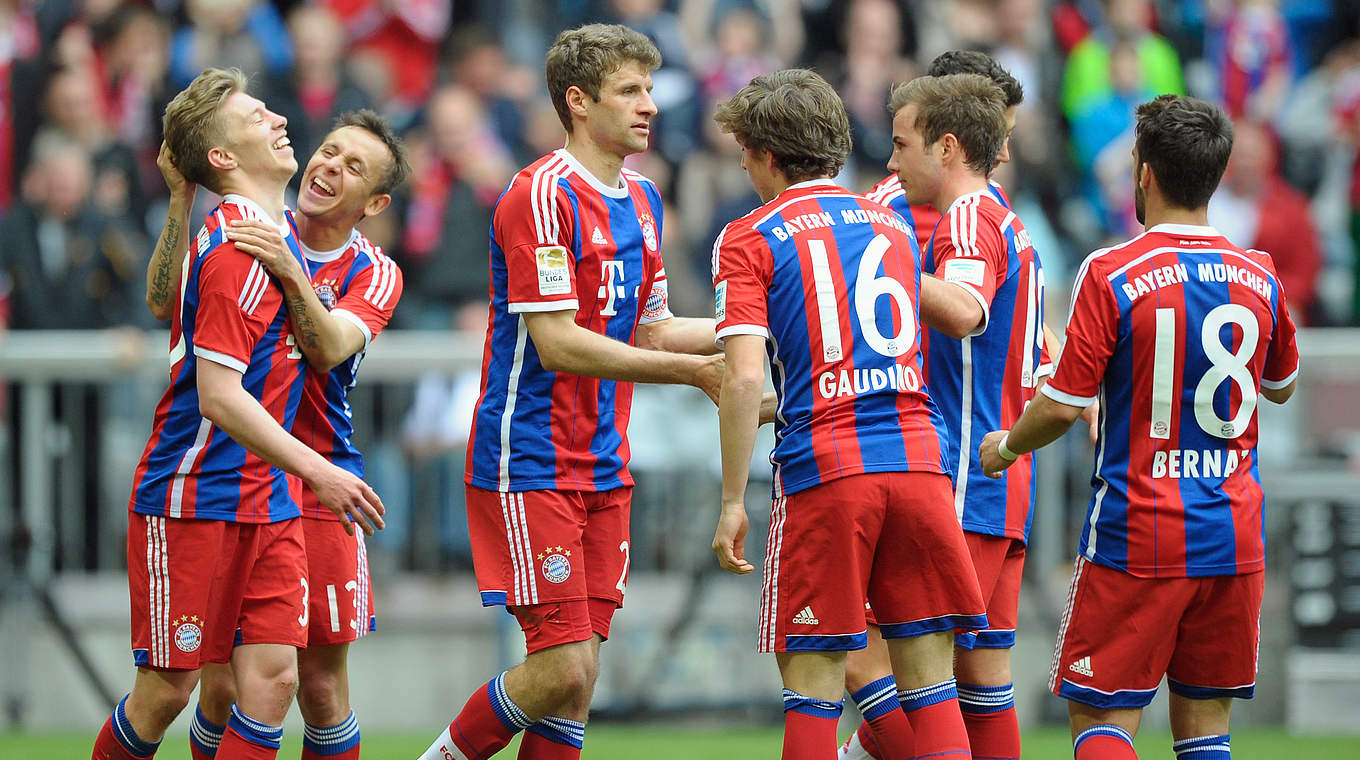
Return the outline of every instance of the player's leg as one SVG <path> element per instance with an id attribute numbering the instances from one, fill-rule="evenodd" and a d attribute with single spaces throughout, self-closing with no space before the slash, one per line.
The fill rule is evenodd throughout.
<path id="1" fill-rule="evenodd" d="M 485 606 L 506 605 L 515 615 L 525 634 L 528 653 L 525 662 L 497 676 L 473 693 L 456 716 L 421 756 L 426 760 L 475 760 L 492 756 L 506 746 L 515 735 L 541 719 L 571 707 L 573 715 L 584 712 L 579 707 L 582 694 L 587 705 L 598 670 L 598 648 L 591 622 L 582 535 L 586 520 L 586 508 L 581 493 L 552 491 L 496 492 L 467 487 L 467 514 L 478 586 Z M 564 734 L 579 734 L 575 725 L 560 724 Z"/>
<path id="2" fill-rule="evenodd" d="M 223 593 L 225 597 L 239 596 L 238 603 L 227 604 L 219 619 L 224 619 L 232 606 L 240 610 L 236 617 L 239 645 L 232 650 L 230 658 L 237 694 L 217 756 L 217 760 L 274 760 L 283 735 L 282 722 L 292 702 L 298 683 L 297 649 L 305 646 L 308 621 L 306 561 L 301 517 L 269 524 L 241 525 L 232 578 L 240 584 L 238 592 Z"/>
<path id="3" fill-rule="evenodd" d="M 207 760 L 216 756 L 230 715 L 230 707 L 236 701 L 235 678 L 228 663 L 204 663 L 200 678 L 198 702 L 190 729 L 190 748 L 192 760 Z"/>
<path id="4" fill-rule="evenodd" d="M 893 549 L 875 553 L 868 595 L 887 643 L 902 707 L 913 728 L 916 757 L 967 758 L 970 751 L 953 678 L 953 630 L 971 630 L 986 627 L 985 609 L 965 540 L 952 506 L 952 490 L 948 477 L 941 474 L 915 472 L 886 475 L 889 497 L 880 543 Z M 914 579 L 911 584 L 902 584 L 902 578 Z"/>
<path id="5" fill-rule="evenodd" d="M 839 760 L 883 760 L 894 757 L 914 757 L 914 739 L 910 723 L 905 714 L 901 711 L 887 647 L 875 622 L 871 619 L 867 626 L 867 644 L 864 650 L 853 650 L 847 653 L 845 686 L 863 719 L 853 734 L 842 744 L 838 754 Z M 871 618 L 873 613 L 866 603 L 866 617 Z"/>
<path id="6" fill-rule="evenodd" d="M 815 652 L 811 651 L 785 652 L 776 653 L 784 689 L 783 694 L 785 719 L 782 760 L 820 760 L 834 755 L 836 744 L 836 729 L 843 707 L 844 671 L 846 655 L 844 651 Z"/>
<path id="7" fill-rule="evenodd" d="M 1127 708 L 1105 709 L 1096 707 L 1069 699 L 1069 716 L 1075 760 L 1138 760 L 1133 745 L 1133 740 L 1141 720 L 1142 708 Z"/>
<path id="8" fill-rule="evenodd" d="M 298 651 L 299 686 L 297 699 L 299 710 L 304 720 L 304 734 L 302 760 L 358 760 L 360 753 L 360 727 L 351 707 L 347 669 L 348 643 L 312 646 Z"/>
<path id="9" fill-rule="evenodd" d="M 360 726 L 350 704 L 347 659 L 349 644 L 374 629 L 376 624 L 364 537 L 360 530 L 349 536 L 340 521 L 304 518 L 302 522 L 306 547 L 309 584 L 308 647 L 298 651 L 299 686 L 297 700 L 304 722 L 302 760 L 358 760 L 361 750 Z"/>
<path id="10" fill-rule="evenodd" d="M 1230 757 L 1229 717 L 1233 698 L 1250 699 L 1253 695 L 1259 637 L 1259 617 L 1264 585 L 1264 572 L 1244 575 L 1204 578 L 1186 582 L 1197 586 L 1194 597 L 1181 620 L 1175 652 L 1167 669 L 1172 733 L 1178 760 L 1225 760 Z"/>
<path id="11" fill-rule="evenodd" d="M 974 755 L 1001 760 L 1019 760 L 1021 753 L 1019 725 L 1014 705 L 1014 688 L 1011 671 L 1010 652 L 1014 644 L 1025 549 L 1023 542 L 1011 538 L 988 536 L 970 532 L 965 535 L 983 596 L 987 604 L 988 628 L 956 638 L 955 667 L 960 705 Z"/>
<path id="12" fill-rule="evenodd" d="M 92 756 L 98 760 L 153 756 L 168 726 L 188 703 L 211 643 L 211 629 L 207 627 L 214 574 L 224 544 L 225 522 L 206 520 L 184 520 L 130 513 L 127 548 L 133 658 L 138 668 L 132 691 L 115 707 L 96 739 Z"/>

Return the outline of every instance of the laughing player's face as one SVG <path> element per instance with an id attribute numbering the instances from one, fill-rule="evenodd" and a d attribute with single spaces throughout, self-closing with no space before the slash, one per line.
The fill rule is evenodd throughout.
<path id="1" fill-rule="evenodd" d="M 374 195 L 374 190 L 389 166 L 390 156 L 385 144 L 374 134 L 358 126 L 344 126 L 328 134 L 307 164 L 298 198 L 298 211 L 310 218 L 329 217 L 352 225 L 365 216 L 374 215 L 386 207 L 387 195 Z"/>
<path id="2" fill-rule="evenodd" d="M 591 138 L 600 148 L 621 158 L 647 150 L 650 133 L 650 120 L 659 111 L 651 97 L 652 81 L 650 70 L 642 63 L 628 60 L 617 70 L 607 76 L 601 86 L 598 101 L 586 95 L 583 100 L 589 114 L 585 124 Z"/>
<path id="3" fill-rule="evenodd" d="M 237 91 L 228 96 L 219 113 L 220 123 L 225 125 L 225 148 L 236 161 L 237 166 L 247 177 L 268 177 L 286 182 L 297 171 L 297 163 L 286 133 L 287 119 L 267 109 L 263 102 L 243 92 Z"/>
<path id="4" fill-rule="evenodd" d="M 915 125 L 918 110 L 916 104 L 908 103 L 895 114 L 893 121 L 893 149 L 887 168 L 896 173 L 903 187 L 906 200 L 909 204 L 916 205 L 930 203 L 937 193 L 942 173 L 942 167 L 938 158 L 930 148 L 924 144 L 924 138 Z"/>

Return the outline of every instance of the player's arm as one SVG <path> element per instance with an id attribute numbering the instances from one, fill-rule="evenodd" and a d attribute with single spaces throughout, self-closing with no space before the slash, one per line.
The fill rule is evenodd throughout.
<path id="1" fill-rule="evenodd" d="M 636 345 L 640 348 L 653 350 L 705 355 L 717 353 L 717 345 L 715 341 L 715 320 L 708 318 L 672 317 L 648 323 L 639 324 L 636 331 Z"/>
<path id="2" fill-rule="evenodd" d="M 197 372 L 197 384 L 200 414 L 249 451 L 269 463 L 301 478 L 317 495 L 322 502 L 343 518 L 347 516 L 369 534 L 383 527 L 384 506 L 375 492 L 358 477 L 334 465 L 283 429 L 255 398 L 243 388 L 241 371 L 200 356 Z M 353 525 L 347 520 L 343 520 L 347 532 L 353 533 Z"/>
<path id="3" fill-rule="evenodd" d="M 196 185 L 187 181 L 174 165 L 171 153 L 163 141 L 156 162 L 170 191 L 170 195 L 166 221 L 147 267 L 147 286 L 145 300 L 153 316 L 160 320 L 170 319 L 173 315 L 179 287 L 181 266 L 189 244 L 188 226 L 190 213 L 196 193 Z"/>
<path id="4" fill-rule="evenodd" d="M 1285 387 L 1274 389 L 1262 386 L 1261 391 L 1261 395 L 1271 402 L 1278 404 L 1283 404 L 1291 398 L 1296 388 L 1297 379 L 1290 381 Z"/>
<path id="5" fill-rule="evenodd" d="M 1085 407 L 1071 405 L 1057 401 L 1041 393 L 1034 397 L 1011 430 L 990 432 L 983 438 L 979 450 L 980 461 L 984 474 L 990 477 L 999 477 L 1000 473 L 1021 456 L 1049 444 L 1066 433 L 1081 415 Z"/>
<path id="6" fill-rule="evenodd" d="M 280 282 L 292 322 L 292 330 L 298 346 L 314 369 L 326 373 L 364 348 L 366 343 L 365 335 L 354 323 L 331 314 L 315 293 L 310 280 L 299 261 L 291 252 L 278 229 L 258 220 L 243 219 L 233 221 L 226 233 L 226 238 L 234 243 L 238 249 L 258 259 Z"/>
<path id="7" fill-rule="evenodd" d="M 1099 412 L 1099 402 L 1098 400 L 1083 409 L 1080 418 L 1088 424 L 1089 439 L 1094 446 L 1098 440 Z M 1043 328 L 1045 347 L 1048 353 L 1050 366 L 1055 367 L 1060 356 L 1062 348 L 1061 341 L 1045 321 Z M 1042 388 L 1050 376 L 1051 372 L 1040 377 L 1036 381 L 1036 388 Z"/>
<path id="8" fill-rule="evenodd" d="M 987 315 L 977 297 L 961 286 L 941 280 L 929 274 L 923 273 L 921 279 L 920 314 L 922 323 L 957 340 L 975 334 Z"/>
<path id="9" fill-rule="evenodd" d="M 701 389 L 716 403 L 722 375 L 722 357 L 650 350 L 634 347 L 582 327 L 575 322 L 575 311 L 570 308 L 550 311 L 521 312 L 542 366 L 550 371 L 621 381 L 693 385 Z"/>
<path id="10" fill-rule="evenodd" d="M 749 524 L 744 499 L 761 408 L 765 381 L 764 366 L 764 337 L 756 335 L 730 335 L 725 340 L 726 365 L 723 375 L 719 408 L 722 472 L 721 512 L 712 545 L 721 567 L 736 574 L 748 574 L 755 568 L 744 556 L 744 540 Z"/>

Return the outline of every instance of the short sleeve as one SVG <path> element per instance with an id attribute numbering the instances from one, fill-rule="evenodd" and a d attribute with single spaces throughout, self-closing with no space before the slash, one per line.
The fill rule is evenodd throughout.
<path id="1" fill-rule="evenodd" d="M 382 330 L 389 322 L 403 292 L 404 282 L 401 270 L 393 260 L 382 253 L 380 249 L 376 249 L 371 256 L 372 264 L 359 271 L 351 280 L 345 292 L 330 313 L 355 325 L 364 334 L 366 347 Z"/>
<path id="2" fill-rule="evenodd" d="M 507 280 L 508 310 L 512 313 L 575 310 L 579 304 L 574 273 L 575 268 L 573 239 L 574 229 L 573 207 L 561 180 L 549 174 L 539 180 L 553 183 L 552 188 L 541 188 L 532 177 L 522 176 L 513 183 L 498 203 L 493 218 L 493 235 L 504 256 Z"/>
<path id="3" fill-rule="evenodd" d="M 251 256 L 237 250 L 232 242 L 223 242 L 205 254 L 198 280 L 198 303 L 193 330 L 193 350 L 195 355 L 244 373 L 249 365 L 255 346 L 264 335 L 282 303 L 282 292 L 263 266 Z"/>
<path id="4" fill-rule="evenodd" d="M 712 265 L 715 300 L 716 337 L 719 344 L 729 335 L 748 334 L 769 338 L 770 334 L 768 322 L 768 295 L 772 262 L 767 244 L 759 233 L 739 222 L 734 222 L 726 226 L 715 242 Z"/>
<path id="5" fill-rule="evenodd" d="M 1275 325 L 1267 351 L 1261 381 L 1263 387 L 1272 390 L 1285 388 L 1296 379 L 1300 366 L 1300 357 L 1297 346 L 1295 327 L 1281 287 L 1276 308 Z"/>
<path id="6" fill-rule="evenodd" d="M 653 276 L 650 290 L 642 305 L 642 309 L 639 320 L 639 324 L 649 324 L 666 320 L 673 317 L 669 304 L 668 282 L 664 267 L 661 267 Z M 656 261 L 659 266 L 660 258 L 656 256 Z"/>
<path id="7" fill-rule="evenodd" d="M 1097 400 L 1101 383 L 1118 339 L 1118 308 L 1108 284 L 1087 262 L 1083 268 L 1074 287 L 1072 310 L 1066 330 L 1066 340 L 1051 380 L 1039 391 L 1057 402 L 1085 408 Z"/>
<path id="8" fill-rule="evenodd" d="M 990 318 L 990 306 L 995 293 L 998 280 L 1005 276 L 1008 249 L 1007 242 L 1000 229 L 989 223 L 978 211 L 977 199 L 968 199 L 953 205 L 937 225 L 931 239 L 935 276 L 963 288 L 977 299 L 983 310 L 983 319 L 973 334 L 979 334 L 985 330 Z"/>

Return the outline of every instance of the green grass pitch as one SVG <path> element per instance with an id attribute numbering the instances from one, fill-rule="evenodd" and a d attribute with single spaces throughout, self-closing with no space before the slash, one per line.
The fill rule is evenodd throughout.
<path id="1" fill-rule="evenodd" d="M 589 727 L 583 759 L 597 760 L 777 760 L 780 753 L 780 729 L 776 727 L 717 728 L 607 723 Z M 1279 760 L 1291 758 L 1314 760 L 1354 760 L 1360 757 L 1360 737 L 1292 736 L 1279 729 L 1246 729 L 1232 734 L 1234 760 Z M 0 733 L 0 759 L 17 760 L 81 759 L 89 755 L 93 735 Z M 434 727 L 428 735 L 416 734 L 401 735 L 383 734 L 364 735 L 363 757 L 374 760 L 414 760 L 434 737 Z M 1054 727 L 1031 729 L 1024 734 L 1024 757 L 1036 760 L 1059 760 L 1072 757 L 1066 728 Z M 1136 744 L 1142 760 L 1173 760 L 1168 733 L 1149 732 L 1139 735 Z M 158 760 L 188 760 L 187 736 L 172 736 L 157 756 Z M 299 756 L 300 734 L 290 732 L 279 755 L 282 760 L 292 760 Z M 498 757 L 515 758 L 514 745 Z"/>

